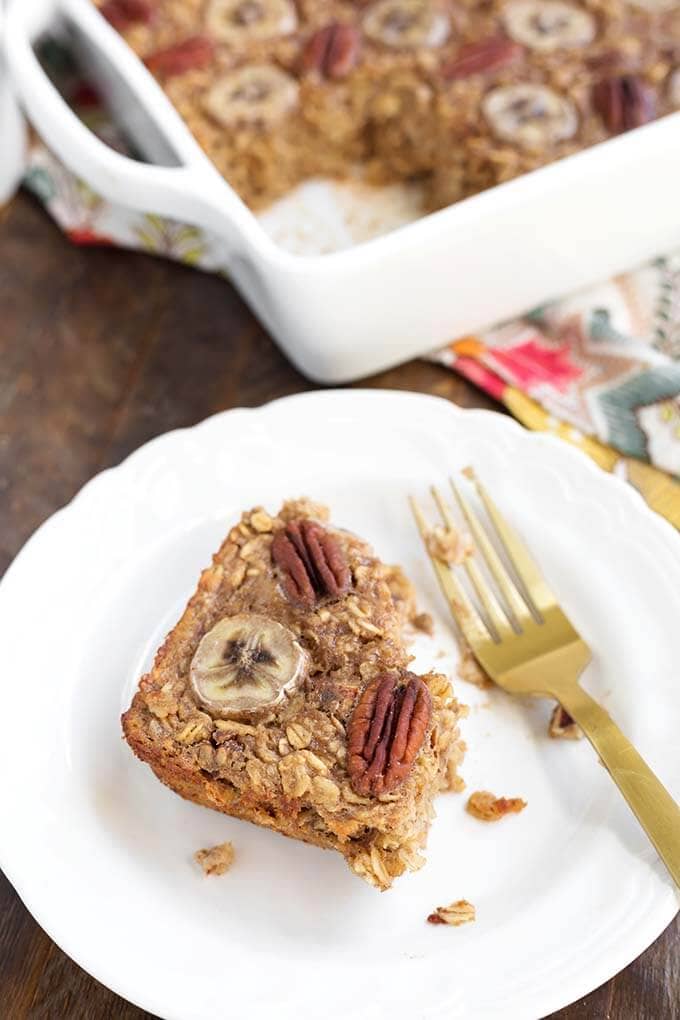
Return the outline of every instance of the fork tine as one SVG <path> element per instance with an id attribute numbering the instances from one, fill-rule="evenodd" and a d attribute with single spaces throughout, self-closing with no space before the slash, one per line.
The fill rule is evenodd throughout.
<path id="1" fill-rule="evenodd" d="M 427 544 L 429 528 L 421 507 L 413 496 L 408 498 L 427 553 L 431 561 L 441 588 L 453 615 L 464 637 L 473 648 L 480 643 L 489 641 L 491 636 L 478 612 L 470 601 L 464 589 L 449 566 L 430 553 Z"/>
<path id="2" fill-rule="evenodd" d="M 477 546 L 508 605 L 516 622 L 521 626 L 531 619 L 529 608 L 515 585 L 492 544 L 482 524 L 461 490 L 451 478 L 450 483 L 457 500 L 469 525 Z"/>
<path id="3" fill-rule="evenodd" d="M 484 609 L 491 630 L 495 637 L 499 639 L 510 636 L 509 621 L 495 595 L 479 570 L 473 556 L 469 555 L 463 559 L 463 565 L 470 580 Z M 431 492 L 443 519 L 449 531 L 456 533 L 458 529 L 446 502 L 437 488 L 432 485 Z"/>
<path id="4" fill-rule="evenodd" d="M 472 471 L 471 477 L 487 512 L 513 566 L 529 597 L 530 601 L 539 615 L 556 603 L 556 599 L 534 560 L 521 539 L 503 517 L 484 486 Z"/>

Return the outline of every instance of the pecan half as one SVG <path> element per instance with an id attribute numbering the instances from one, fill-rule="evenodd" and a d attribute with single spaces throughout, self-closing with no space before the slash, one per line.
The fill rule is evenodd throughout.
<path id="1" fill-rule="evenodd" d="M 308 72 L 315 72 L 328 79 L 339 79 L 347 76 L 357 63 L 361 44 L 361 37 L 356 27 L 345 23 L 333 22 L 320 29 L 311 36 L 302 54 L 302 70 Z"/>
<path id="2" fill-rule="evenodd" d="M 151 21 L 154 13 L 154 7 L 151 0 L 108 0 L 100 8 L 101 13 L 111 25 L 117 29 L 122 30 L 136 23 L 147 23 Z"/>
<path id="3" fill-rule="evenodd" d="M 656 112 L 656 97 L 652 88 L 638 76 L 631 74 L 624 74 L 603 79 L 594 85 L 592 91 L 593 106 L 602 119 L 609 133 L 618 134 L 643 125 L 654 119 Z"/>
<path id="4" fill-rule="evenodd" d="M 465 78 L 478 73 L 494 71 L 504 67 L 520 57 L 524 53 L 521 45 L 501 36 L 497 36 L 463 46 L 452 60 L 442 66 L 440 73 L 444 80 L 451 80 Z"/>
<path id="5" fill-rule="evenodd" d="M 364 691 L 356 706 L 348 728 L 348 770 L 352 789 L 361 796 L 375 796 L 393 791 L 407 778 L 423 743 L 431 719 L 432 705 L 428 689 L 420 678 L 411 673 L 405 673 L 403 677 L 387 674 L 377 677 Z"/>
<path id="6" fill-rule="evenodd" d="M 324 597 L 337 598 L 349 591 L 351 584 L 351 577 L 349 568 L 337 539 L 318 522 L 306 519 L 291 522 L 274 536 L 271 550 L 273 560 L 281 572 L 284 592 L 292 603 L 311 609 Z"/>
<path id="7" fill-rule="evenodd" d="M 150 54 L 145 59 L 145 64 L 153 73 L 166 77 L 183 74 L 190 70 L 199 69 L 207 66 L 212 62 L 214 55 L 214 47 L 212 42 L 207 36 L 197 35 L 186 39 L 181 42 Z"/>

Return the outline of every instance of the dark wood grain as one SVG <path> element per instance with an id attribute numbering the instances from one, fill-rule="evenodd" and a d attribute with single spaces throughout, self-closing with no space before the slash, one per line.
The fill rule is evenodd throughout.
<path id="1" fill-rule="evenodd" d="M 37 204 L 22 194 L 0 217 L 0 573 L 35 528 L 79 489 L 95 472 L 117 463 L 140 444 L 168 429 L 190 425 L 211 413 L 236 406 L 254 406 L 271 399 L 312 388 L 283 357 L 233 290 L 222 280 L 141 255 L 107 250 L 75 248 L 65 241 Z M 126 1003 L 92 979 L 57 948 L 29 915 L 8 881 L 0 875 L 0 1020 L 138 1020 L 149 1015 Z M 627 969 L 586 998 L 553 1015 L 561 1020 L 678 1020 L 680 1016 L 680 925 L 677 919 L 654 945 Z M 362 385 L 433 392 L 465 406 L 492 407 L 487 398 L 444 369 L 419 360 L 366 380 Z"/>

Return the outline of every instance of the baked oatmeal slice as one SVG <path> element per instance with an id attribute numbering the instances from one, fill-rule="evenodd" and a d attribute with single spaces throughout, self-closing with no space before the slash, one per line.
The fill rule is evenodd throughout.
<path id="1" fill-rule="evenodd" d="M 412 590 L 399 569 L 383 565 L 366 542 L 329 524 L 327 510 L 306 500 L 288 501 L 274 518 L 259 507 L 242 515 L 204 573 L 178 624 L 166 638 L 122 720 L 126 739 L 137 757 L 148 763 L 161 781 L 187 799 L 316 845 L 341 852 L 352 870 L 380 889 L 388 889 L 397 875 L 420 868 L 436 792 L 453 786 L 463 748 L 457 728 L 461 711 L 446 677 L 434 673 L 419 677 L 407 670 L 410 660 L 401 632 L 413 610 Z"/>

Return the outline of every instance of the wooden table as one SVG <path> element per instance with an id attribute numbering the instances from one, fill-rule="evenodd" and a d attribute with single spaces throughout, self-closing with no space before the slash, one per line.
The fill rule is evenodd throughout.
<path id="1" fill-rule="evenodd" d="M 118 462 L 142 443 L 169 429 L 191 425 L 211 413 L 236 406 L 255 406 L 277 397 L 310 389 L 310 384 L 289 365 L 228 283 L 148 256 L 103 249 L 77 249 L 64 240 L 35 201 L 23 195 L 0 214 L 0 448 L 0 573 L 35 528 L 56 509 L 66 503 L 93 474 Z M 0 1017 L 4 1020 L 43 1018 L 47 1020 L 128 1020 L 148 1016 L 95 982 L 58 949 L 32 919 L 5 878 L 0 873 Z M 652 947 L 622 973 L 583 1000 L 554 1015 L 562 1020 L 673 1020 L 680 1015 L 680 925 L 677 919 Z M 445 369 L 418 360 L 365 381 L 360 385 L 432 392 L 468 407 L 494 407 L 490 400 Z"/>

